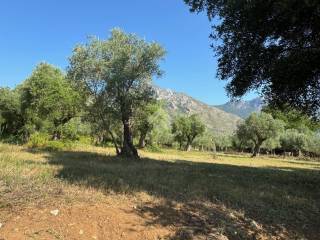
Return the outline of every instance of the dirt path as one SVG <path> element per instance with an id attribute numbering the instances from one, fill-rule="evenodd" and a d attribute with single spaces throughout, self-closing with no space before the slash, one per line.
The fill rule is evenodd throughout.
<path id="1" fill-rule="evenodd" d="M 135 206 L 130 206 L 127 204 L 120 204 L 115 206 L 102 203 L 91 205 L 78 203 L 80 204 L 68 206 L 55 206 L 40 208 L 28 208 L 13 214 L 9 217 L 0 230 L 0 239 L 11 240 L 37 239 L 41 240 L 62 239 L 72 240 L 85 239 L 100 239 L 104 240 L 109 239 L 148 240 L 162 239 L 171 234 L 170 227 L 165 227 L 157 225 L 148 225 L 145 219 L 135 213 Z M 56 216 L 50 211 L 58 209 L 59 213 Z"/>

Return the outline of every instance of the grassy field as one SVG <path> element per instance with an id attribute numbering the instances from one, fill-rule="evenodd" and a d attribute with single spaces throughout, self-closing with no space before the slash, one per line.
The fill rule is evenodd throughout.
<path id="1" fill-rule="evenodd" d="M 141 232 L 148 228 L 147 234 L 136 238 L 128 231 L 122 230 L 124 235 L 121 239 L 320 239 L 320 162 L 316 161 L 287 158 L 262 157 L 254 159 L 247 155 L 219 154 L 215 155 L 207 152 L 182 152 L 174 150 L 164 150 L 160 153 L 141 151 L 142 160 L 138 161 L 118 158 L 112 149 L 87 146 L 77 146 L 73 150 L 54 152 L 35 151 L 22 147 L 0 144 L 0 222 L 3 226 L 0 230 L 0 239 L 18 239 L 10 236 L 16 218 L 26 211 L 26 216 L 33 215 L 37 210 L 57 206 L 63 207 L 78 206 L 89 209 L 99 203 L 99 209 L 96 214 L 102 213 L 104 206 L 113 206 L 112 214 L 116 217 L 121 210 L 132 224 L 131 228 L 135 229 L 140 221 Z M 39 231 L 29 231 L 27 237 L 22 239 L 104 239 L 105 228 L 91 238 L 77 238 L 60 226 L 55 229 L 47 230 L 46 236 L 53 234 L 54 238 L 40 237 Z M 24 217 L 23 227 L 27 227 L 28 217 Z M 82 222 L 87 220 L 81 215 Z M 129 207 L 132 211 L 123 211 Z M 70 220 L 63 218 L 65 222 Z"/>

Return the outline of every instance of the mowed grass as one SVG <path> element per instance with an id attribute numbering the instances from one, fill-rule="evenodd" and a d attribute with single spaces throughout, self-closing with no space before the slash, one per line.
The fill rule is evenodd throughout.
<path id="1" fill-rule="evenodd" d="M 173 225 L 177 227 L 192 229 L 194 235 L 205 235 L 218 230 L 230 239 L 258 239 L 257 231 L 265 237 L 276 236 L 280 239 L 292 239 L 297 238 L 320 239 L 320 161 L 289 158 L 262 157 L 253 159 L 248 155 L 220 154 L 215 155 L 208 152 L 184 152 L 173 150 L 164 150 L 160 153 L 140 151 L 141 161 L 118 158 L 112 149 L 87 146 L 78 146 L 68 151 L 51 152 L 31 151 L 23 147 L 0 144 L 0 212 L 13 208 L 30 204 L 45 204 L 51 201 L 95 201 L 100 198 L 121 195 L 132 197 L 146 194 L 159 201 L 142 203 L 138 209 L 139 213 L 152 215 L 156 221 L 149 224 Z"/>

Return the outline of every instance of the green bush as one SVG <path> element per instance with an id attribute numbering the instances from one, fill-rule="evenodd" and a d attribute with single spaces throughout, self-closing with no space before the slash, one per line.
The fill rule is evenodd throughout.
<path id="1" fill-rule="evenodd" d="M 147 145 L 145 149 L 146 151 L 153 152 L 164 152 L 162 150 L 159 146 L 155 145 Z"/>
<path id="2" fill-rule="evenodd" d="M 43 148 L 48 151 L 56 151 L 71 150 L 74 145 L 72 141 L 66 141 L 68 140 L 60 141 L 62 140 L 58 140 L 56 141 L 48 141 L 46 145 Z"/>
<path id="3" fill-rule="evenodd" d="M 92 137 L 88 136 L 80 136 L 77 142 L 81 144 L 87 145 L 91 145 L 93 144 L 93 140 Z"/>
<path id="4" fill-rule="evenodd" d="M 48 144 L 49 140 L 49 135 L 45 133 L 35 132 L 37 133 L 32 134 L 29 139 L 27 143 L 27 146 L 31 148 L 42 148 L 46 146 Z"/>

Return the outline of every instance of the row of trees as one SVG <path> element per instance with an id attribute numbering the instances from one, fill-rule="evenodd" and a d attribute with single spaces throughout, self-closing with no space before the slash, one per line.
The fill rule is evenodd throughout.
<path id="1" fill-rule="evenodd" d="M 28 140 L 31 134 L 37 131 L 47 131 L 51 133 L 53 139 L 61 138 L 62 131 L 67 134 L 67 123 L 73 118 L 77 117 L 81 111 L 81 105 L 83 101 L 80 94 L 72 86 L 67 80 L 64 75 L 59 69 L 55 68 L 48 64 L 39 64 L 36 68 L 31 76 L 14 90 L 7 88 L 0 88 L 0 133 L 2 138 L 9 138 L 13 141 L 24 142 Z"/>
<path id="2" fill-rule="evenodd" d="M 139 139 L 139 146 L 144 147 L 147 139 L 152 144 L 169 142 L 173 139 L 177 140 L 181 146 L 186 145 L 185 149 L 189 150 L 196 137 L 204 132 L 204 126 L 196 116 L 180 117 L 174 122 L 172 132 L 168 115 L 163 109 L 160 103 L 156 101 L 152 84 L 152 78 L 161 76 L 162 72 L 159 67 L 159 61 L 166 55 L 164 50 L 158 43 L 149 43 L 133 34 L 127 34 L 118 29 L 113 29 L 109 39 L 105 40 L 90 38 L 86 44 L 77 46 L 73 51 L 66 74 L 57 68 L 46 63 L 39 64 L 29 78 L 13 90 L 2 88 L 0 95 L 0 121 L 1 137 L 26 143 L 32 134 L 39 132 L 44 132 L 50 135 L 52 140 L 56 140 L 64 138 L 76 138 L 77 134 L 84 135 L 88 134 L 95 135 L 98 142 L 112 142 L 118 155 L 139 158 L 134 140 Z"/>
<path id="3" fill-rule="evenodd" d="M 102 144 L 113 143 L 118 153 L 121 154 L 122 139 L 124 130 L 121 125 L 121 121 L 117 118 L 109 104 L 106 108 L 104 99 L 96 98 L 101 101 L 93 101 L 91 96 L 86 98 L 65 75 L 60 70 L 49 64 L 43 63 L 38 65 L 30 77 L 15 89 L 0 88 L 0 136 L 10 141 L 26 142 L 35 133 L 46 133 L 53 140 L 63 139 L 76 140 L 82 135 L 94 137 L 96 143 Z M 262 113 L 255 113 L 239 125 L 237 131 L 233 136 L 223 135 L 214 136 L 206 130 L 205 126 L 196 115 L 186 116 L 178 116 L 172 120 L 164 109 L 162 102 L 157 101 L 153 98 L 150 102 L 136 109 L 131 119 L 132 123 L 131 129 L 133 138 L 137 146 L 143 149 L 146 145 L 155 146 L 172 146 L 176 145 L 181 149 L 189 151 L 192 146 L 199 149 L 226 151 L 231 150 L 242 151 L 252 151 L 255 157 L 261 150 L 265 152 L 273 152 L 277 151 L 288 152 L 299 155 L 303 152 L 308 153 L 319 154 L 320 146 L 319 126 L 308 117 L 293 109 L 289 109 L 285 112 L 269 108 L 265 108 Z"/>
<path id="4" fill-rule="evenodd" d="M 304 152 L 306 153 L 319 155 L 320 151 L 320 141 L 319 124 L 298 111 L 288 107 L 286 112 L 269 108 L 265 108 L 261 113 L 252 113 L 238 128 L 236 134 L 232 140 L 232 145 L 241 151 L 252 148 L 253 156 L 259 154 L 261 148 L 263 148 L 265 152 L 270 152 L 279 151 L 283 153 L 289 152 L 289 154 L 300 155 Z"/>
<path id="5" fill-rule="evenodd" d="M 118 155 L 139 158 L 136 146 L 143 148 L 147 145 L 166 145 L 173 146 L 176 142 L 180 149 L 190 150 L 192 146 L 210 150 L 215 149 L 223 151 L 230 149 L 242 151 L 252 150 L 254 156 L 258 155 L 261 149 L 271 151 L 278 149 L 285 151 L 319 153 L 319 145 L 318 125 L 311 119 L 300 112 L 287 107 L 286 112 L 266 107 L 261 114 L 253 114 L 238 126 L 235 136 L 214 136 L 207 131 L 204 125 L 196 115 L 184 116 L 178 116 L 174 119 L 170 119 L 161 102 L 156 101 L 151 79 L 155 76 L 161 76 L 162 72 L 159 67 L 159 61 L 166 55 L 164 50 L 158 43 L 149 43 L 132 34 L 127 34 L 118 29 L 114 29 L 109 39 L 103 41 L 92 37 L 86 44 L 77 46 L 70 57 L 70 63 L 66 73 L 47 63 L 42 63 L 37 66 L 29 78 L 13 90 L 6 88 L 0 88 L 0 138 L 16 142 L 27 142 L 35 133 L 45 133 L 53 140 L 66 139 L 75 140 L 82 136 L 94 136 L 97 143 L 112 143 Z"/>
<path id="6" fill-rule="evenodd" d="M 0 139 L 12 142 L 26 142 L 33 136 L 44 136 L 54 140 L 78 140 L 80 136 L 89 136 L 94 138 L 96 143 L 101 144 L 113 143 L 118 154 L 120 154 L 125 130 L 121 123 L 122 118 L 117 118 L 117 114 L 111 105 L 101 95 L 94 98 L 90 95 L 83 94 L 83 90 L 78 88 L 61 70 L 47 63 L 41 63 L 36 67 L 31 76 L 20 85 L 12 90 L 8 88 L 0 88 Z M 138 147 L 143 148 L 147 145 L 157 146 L 162 145 L 173 146 L 175 141 L 183 150 L 190 150 L 192 144 L 205 146 L 202 136 L 205 131 L 205 126 L 196 115 L 186 116 L 178 116 L 172 121 L 163 107 L 164 103 L 157 100 L 150 94 L 151 100 L 136 108 L 131 117 L 130 134 Z M 212 141 L 211 134 L 208 141 Z"/>

